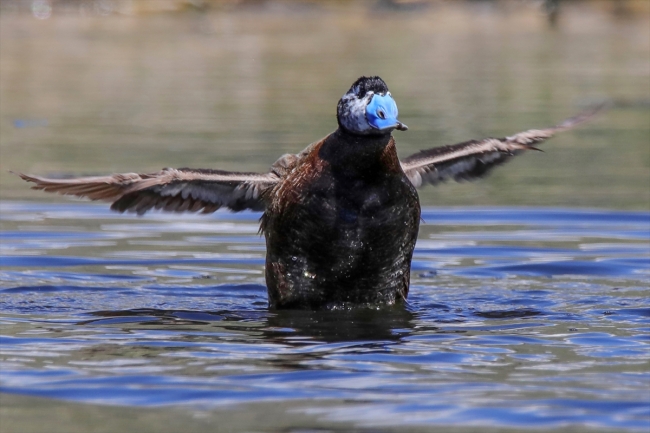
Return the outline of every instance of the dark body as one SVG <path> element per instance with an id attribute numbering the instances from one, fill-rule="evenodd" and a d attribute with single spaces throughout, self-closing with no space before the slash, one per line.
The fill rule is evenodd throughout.
<path id="1" fill-rule="evenodd" d="M 267 193 L 268 203 L 262 219 L 262 227 L 267 243 L 266 276 L 270 306 L 277 308 L 332 308 L 349 305 L 391 304 L 406 299 L 409 287 L 410 265 L 419 227 L 420 205 L 416 190 L 402 170 L 391 134 L 368 136 L 354 135 L 340 129 L 312 146 L 296 163 L 296 167 Z"/>

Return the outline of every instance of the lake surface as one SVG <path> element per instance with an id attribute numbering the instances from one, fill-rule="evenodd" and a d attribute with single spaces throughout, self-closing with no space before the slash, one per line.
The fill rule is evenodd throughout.
<path id="1" fill-rule="evenodd" d="M 414 258 L 411 293 L 408 307 L 342 312 L 268 311 L 263 276 L 264 242 L 257 233 L 259 213 L 218 213 L 211 217 L 155 214 L 145 218 L 115 214 L 96 204 L 43 204 L 8 202 L 2 205 L 0 300 L 3 417 L 12 426 L 29 426 L 35 410 L 64 425 L 111 417 L 106 412 L 144 423 L 161 432 L 182 419 L 191 432 L 217 421 L 225 430 L 276 431 L 291 424 L 291 431 L 317 427 L 334 430 L 403 431 L 405 425 L 422 432 L 436 425 L 465 427 L 590 429 L 644 431 L 650 421 L 650 213 L 539 208 L 427 208 Z M 91 404 L 98 413 L 91 417 L 76 403 Z M 45 402 L 16 400 L 15 396 L 46 397 Z M 53 410 L 58 404 L 77 416 Z M 106 421 L 112 429 L 124 421 Z M 5 408 L 20 407 L 16 415 Z"/>
<path id="2" fill-rule="evenodd" d="M 383 2 L 292 3 L 271 1 L 173 13 L 105 9 L 144 2 L 72 1 L 46 2 L 0 2 L 0 431 L 8 432 L 355 432 L 648 431 L 650 416 L 650 14 L 613 12 L 606 2 L 564 2 L 556 25 L 551 27 L 535 2 L 434 2 L 428 7 L 391 9 Z M 259 214 L 218 212 L 212 216 L 149 214 L 141 218 L 109 212 L 106 205 L 76 201 L 32 191 L 8 169 L 46 175 L 156 171 L 165 166 L 265 171 L 280 154 L 297 151 L 336 128 L 335 102 L 359 75 L 380 75 L 388 82 L 409 132 L 395 133 L 401 157 L 435 146 L 551 125 L 595 103 L 609 102 L 611 108 L 590 123 L 543 144 L 543 151 L 522 155 L 479 182 L 422 188 L 423 220 L 413 263 L 412 286 L 407 307 L 333 312 L 268 311 L 263 275 L 265 247 L 258 233 Z"/>

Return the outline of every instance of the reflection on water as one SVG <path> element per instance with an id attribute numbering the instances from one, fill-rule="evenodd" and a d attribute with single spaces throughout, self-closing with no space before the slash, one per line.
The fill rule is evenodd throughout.
<path id="1" fill-rule="evenodd" d="M 4 202 L 2 211 L 0 297 L 2 387 L 6 401 L 20 413 L 44 404 L 39 399 L 21 403 L 20 396 L 47 397 L 44 411 L 66 400 L 65 410 L 75 413 L 78 402 L 121 406 L 120 419 L 139 406 L 138 417 L 159 410 L 149 425 L 166 432 L 176 416 L 187 420 L 190 431 L 202 431 L 202 423 L 192 417 L 195 410 L 236 430 L 276 431 L 286 424 L 344 430 L 369 428 L 400 431 L 405 424 L 426 432 L 434 425 L 557 428 L 591 427 L 607 430 L 643 431 L 650 419 L 647 403 L 650 319 L 650 214 L 646 212 L 590 211 L 538 208 L 424 208 L 424 220 L 414 258 L 409 305 L 375 310 L 320 312 L 267 310 L 263 275 L 264 240 L 255 233 L 259 214 L 219 212 L 212 216 L 153 214 L 146 218 L 110 213 L 104 206 L 86 203 L 53 205 Z M 161 405 L 184 409 L 174 413 L 155 409 Z M 97 409 L 96 421 L 109 409 Z M 240 421 L 238 410 L 250 414 Z"/>

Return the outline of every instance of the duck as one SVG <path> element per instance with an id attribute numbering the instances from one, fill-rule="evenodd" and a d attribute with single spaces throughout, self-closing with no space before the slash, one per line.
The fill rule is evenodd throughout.
<path id="1" fill-rule="evenodd" d="M 154 173 L 123 173 L 104 176 L 58 179 L 15 173 L 27 182 L 33 183 L 32 189 L 110 202 L 112 210 L 142 215 L 151 210 L 212 213 L 219 209 L 262 211 L 260 230 L 266 241 L 265 275 L 270 309 L 336 309 L 360 307 L 377 307 L 406 303 L 409 292 L 412 259 L 419 229 L 421 209 L 417 189 L 428 184 L 435 185 L 448 180 L 464 181 L 478 179 L 522 152 L 538 149 L 540 143 L 591 118 L 601 108 L 589 109 L 550 128 L 528 130 L 502 138 L 487 138 L 427 149 L 400 160 L 397 155 L 394 131 L 407 131 L 407 126 L 399 120 L 397 105 L 384 80 L 377 76 L 362 76 L 355 81 L 337 104 L 337 130 L 309 145 L 300 153 L 283 155 L 264 173 L 226 171 L 218 169 L 166 168 Z"/>

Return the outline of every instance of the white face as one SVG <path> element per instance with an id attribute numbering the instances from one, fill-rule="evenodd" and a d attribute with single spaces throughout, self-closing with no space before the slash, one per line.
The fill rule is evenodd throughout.
<path id="1" fill-rule="evenodd" d="M 338 117 L 340 122 L 344 128 L 354 133 L 363 134 L 375 133 L 378 131 L 370 125 L 366 116 L 366 109 L 374 94 L 372 91 L 367 92 L 362 99 L 357 98 L 358 88 L 353 88 L 343 96 L 338 107 Z"/>

